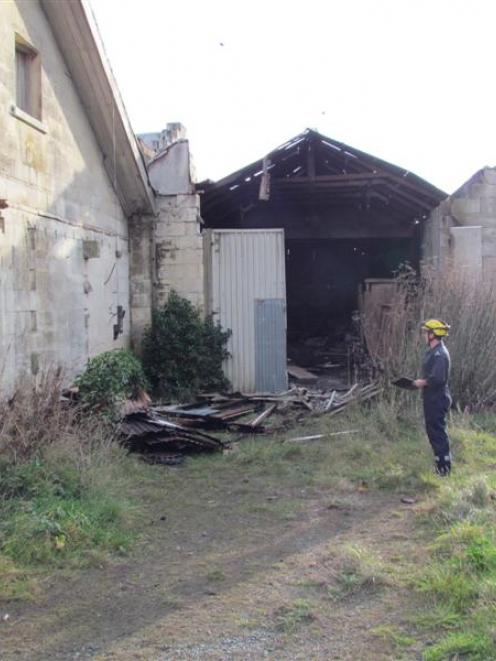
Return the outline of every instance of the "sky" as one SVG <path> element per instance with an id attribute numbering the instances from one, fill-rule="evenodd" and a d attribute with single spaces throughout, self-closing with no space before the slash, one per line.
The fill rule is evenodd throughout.
<path id="1" fill-rule="evenodd" d="M 90 0 L 111 65 L 135 133 L 159 131 L 170 121 L 185 124 L 199 180 L 221 178 L 261 157 L 308 127 L 328 136 L 410 170 L 451 194 L 480 167 L 496 165 L 496 4 L 495 0 L 266 0 Z"/>

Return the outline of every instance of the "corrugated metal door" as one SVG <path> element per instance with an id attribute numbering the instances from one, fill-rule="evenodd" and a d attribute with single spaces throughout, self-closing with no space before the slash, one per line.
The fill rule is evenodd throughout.
<path id="1" fill-rule="evenodd" d="M 225 363 L 225 372 L 234 389 L 246 392 L 263 391 L 275 392 L 287 388 L 286 361 L 286 297 L 284 243 L 284 232 L 280 229 L 263 230 L 207 230 L 206 235 L 206 272 L 208 311 L 214 313 L 214 320 L 219 321 L 223 328 L 231 328 L 232 334 L 228 346 L 231 356 Z"/>

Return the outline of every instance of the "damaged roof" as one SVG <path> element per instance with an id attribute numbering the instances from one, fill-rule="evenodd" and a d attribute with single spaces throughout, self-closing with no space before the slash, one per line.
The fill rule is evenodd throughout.
<path id="1" fill-rule="evenodd" d="M 206 219 L 211 214 L 215 214 L 258 201 L 283 201 L 287 203 L 301 203 L 303 199 L 312 203 L 329 205 L 347 203 L 351 200 L 362 206 L 380 208 L 395 212 L 397 216 L 411 219 L 424 217 L 448 195 L 411 172 L 325 136 L 312 129 L 307 129 L 262 158 L 216 182 L 208 180 L 197 184 L 197 190 L 202 194 L 202 216 Z"/>

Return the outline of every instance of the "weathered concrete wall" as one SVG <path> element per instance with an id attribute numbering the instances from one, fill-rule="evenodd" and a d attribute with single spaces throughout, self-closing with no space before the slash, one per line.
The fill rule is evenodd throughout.
<path id="1" fill-rule="evenodd" d="M 432 264 L 435 268 L 442 269 L 449 261 L 458 266 L 468 267 L 471 272 L 476 273 L 480 270 L 479 264 L 481 260 L 482 276 L 485 281 L 496 277 L 496 168 L 485 167 L 478 172 L 457 191 L 432 212 L 424 230 L 423 257 L 425 264 Z M 472 244 L 470 249 L 464 249 L 460 243 L 463 239 L 460 233 L 454 242 L 452 228 L 473 227 L 475 232 L 465 234 Z M 481 245 L 476 248 L 472 243 L 480 236 Z M 463 264 L 458 264 L 462 256 L 463 254 Z M 476 232 L 475 228 L 482 228 Z M 470 257 L 471 263 L 467 263 Z"/>
<path id="2" fill-rule="evenodd" d="M 132 218 L 129 223 L 130 251 L 130 294 L 131 316 L 131 338 L 133 349 L 140 354 L 144 330 L 151 324 L 153 292 L 153 248 L 155 225 L 155 219 L 150 216 L 138 216 Z"/>
<path id="3" fill-rule="evenodd" d="M 102 155 L 44 14 L 37 1 L 23 2 L 4 0 L 0 6 L 0 198 L 6 199 L 9 207 L 2 212 L 4 220 L 0 224 L 0 388 L 11 388 L 17 378 L 25 374 L 31 374 L 48 365 L 62 365 L 69 380 L 82 369 L 88 357 L 108 349 L 127 345 L 130 337 L 128 232 L 126 219 L 102 163 Z M 15 105 L 15 33 L 19 34 L 40 53 L 42 66 L 42 124 L 36 128 L 13 115 L 10 107 Z M 122 333 L 114 341 L 114 326 L 119 305 L 125 313 Z"/>
<path id="4" fill-rule="evenodd" d="M 189 300 L 204 311 L 204 285 L 203 242 L 200 230 L 200 209 L 199 196 L 195 194 L 184 195 L 159 196 L 157 200 L 158 218 L 156 222 L 154 239 L 155 249 L 154 260 L 155 279 L 154 294 L 154 305 L 161 306 L 166 302 L 169 294 L 172 289 Z"/>
<path id="5" fill-rule="evenodd" d="M 188 140 L 182 140 L 167 147 L 166 150 L 152 160 L 147 166 L 150 182 L 155 192 L 161 195 L 188 194 L 193 193 L 193 186 L 191 176 L 191 167 L 189 145 Z"/>

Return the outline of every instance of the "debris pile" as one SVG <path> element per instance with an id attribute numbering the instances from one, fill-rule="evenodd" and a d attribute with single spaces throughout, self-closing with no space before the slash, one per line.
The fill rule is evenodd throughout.
<path id="1" fill-rule="evenodd" d="M 143 458 L 150 463 L 161 464 L 178 464 L 184 459 L 184 454 L 201 452 L 222 450 L 224 446 L 220 440 L 204 433 L 184 427 L 165 419 L 152 410 L 142 410 L 127 414 L 120 423 L 119 428 L 123 445 L 133 452 L 139 452 L 143 454 Z"/>
<path id="2" fill-rule="evenodd" d="M 118 431 L 122 444 L 132 452 L 140 452 L 146 462 L 160 464 L 177 464 L 184 460 L 184 455 L 193 453 L 221 451 L 229 443 L 209 434 L 213 431 L 222 432 L 236 432 L 242 434 L 260 434 L 277 431 L 286 427 L 292 411 L 300 415 L 337 415 L 353 403 L 368 401 L 380 394 L 380 385 L 373 382 L 365 385 L 354 384 L 351 388 L 340 387 L 330 390 L 295 385 L 281 393 L 224 394 L 216 393 L 205 394 L 196 402 L 184 405 L 153 406 L 150 399 L 144 395 L 135 400 L 128 400 L 122 403 Z M 78 397 L 77 389 L 72 388 L 63 394 L 64 401 L 75 402 Z M 267 423 L 272 414 L 277 414 L 279 421 L 267 428 Z M 306 374 L 300 374 L 305 380 L 309 380 Z"/>

